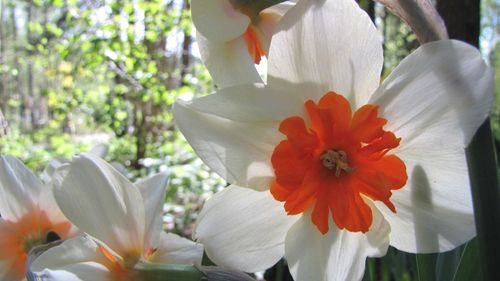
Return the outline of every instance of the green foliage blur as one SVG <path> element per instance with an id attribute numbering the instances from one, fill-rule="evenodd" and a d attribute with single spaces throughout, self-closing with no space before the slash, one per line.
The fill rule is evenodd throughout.
<path id="1" fill-rule="evenodd" d="M 485 59 L 494 70 L 495 84 L 495 103 L 494 103 L 491 115 L 491 121 L 493 133 L 496 140 L 497 155 L 500 150 L 499 141 L 500 143 L 500 3 L 496 0 L 482 0 L 481 19 L 481 35 L 480 39 L 481 45 L 481 49 L 485 55 Z"/>
<path id="2" fill-rule="evenodd" d="M 205 198 L 224 183 L 203 165 L 174 126 L 170 109 L 176 98 L 189 98 L 214 91 L 211 79 L 193 49 L 194 40 L 188 0 L 123 1 L 111 0 L 100 1 L 64 0 L 38 0 L 30 1 L 0 0 L 0 109 L 6 121 L 1 124 L 0 153 L 15 155 L 34 171 L 41 172 L 52 157 L 72 158 L 75 154 L 87 151 L 99 143 L 105 143 L 110 148 L 105 160 L 121 164 L 122 172 L 133 181 L 156 172 L 164 171 L 170 173 L 170 181 L 165 208 L 167 229 L 189 236 L 196 212 Z"/>

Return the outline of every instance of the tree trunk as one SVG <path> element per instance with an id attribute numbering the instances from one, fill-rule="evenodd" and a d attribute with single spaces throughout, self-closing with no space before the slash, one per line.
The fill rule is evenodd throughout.
<path id="1" fill-rule="evenodd" d="M 482 269 L 483 280 L 500 280 L 500 271 L 497 264 L 500 259 L 500 244 L 498 240 L 500 233 L 500 209 L 498 203 L 500 199 L 500 192 L 498 180 L 494 146 L 488 118 L 478 130 L 466 150 L 467 159 L 471 181 L 471 187 L 478 242 L 481 269 Z M 477 47 L 479 46 L 480 23 L 480 0 L 438 0 L 437 9 L 444 19 L 450 38 L 462 40 Z"/>
<path id="2" fill-rule="evenodd" d="M 192 41 L 193 41 L 190 30 L 183 30 L 184 35 L 184 39 L 182 47 L 181 66 L 181 75 L 180 79 L 181 81 L 180 86 L 186 86 L 185 77 L 189 72 L 190 67 L 191 47 Z M 188 0 L 185 0 L 183 9 L 188 12 L 189 12 L 190 8 L 190 4 Z"/>
<path id="3" fill-rule="evenodd" d="M 4 20 L 5 6 L 5 0 L 0 0 L 0 66 L 6 64 L 5 45 L 5 37 L 3 32 L 5 24 Z M 6 101 L 8 100 L 7 87 L 7 75 L 0 70 L 1 81 L 0 86 L 0 112 L 6 112 Z"/>
<path id="4" fill-rule="evenodd" d="M 437 9 L 441 16 L 442 16 L 447 27 L 450 38 L 464 41 L 477 47 L 479 46 L 480 20 L 480 0 L 437 0 Z"/>
<path id="5" fill-rule="evenodd" d="M 8 134 L 8 124 L 1 110 L 0 111 L 0 137 L 2 137 Z M 0 153 L 2 153 L 1 149 L 0 148 Z"/>
<path id="6" fill-rule="evenodd" d="M 150 116 L 148 114 L 149 108 L 147 102 L 143 102 L 142 100 L 137 100 L 139 101 L 134 101 L 134 106 L 135 110 L 134 115 L 134 127 L 135 129 L 134 134 L 136 138 L 136 152 L 135 159 L 133 159 L 131 165 L 134 169 L 138 170 L 142 168 L 140 161 L 146 157 L 146 147 L 148 135 L 148 131 L 146 121 L 146 116 Z"/>
<path id="7" fill-rule="evenodd" d="M 15 79 L 13 91 L 11 95 L 13 98 L 21 101 L 21 105 L 19 109 L 18 115 L 19 119 L 18 120 L 22 123 L 24 120 L 23 116 L 24 110 L 22 87 L 22 83 L 20 77 L 21 68 L 20 66 L 19 57 L 21 57 L 20 49 L 18 45 L 17 32 L 17 21 L 15 13 L 15 2 L 10 2 L 11 8 L 12 37 L 13 47 L 13 66 L 16 71 L 17 69 L 17 75 L 15 75 Z"/>
<path id="8" fill-rule="evenodd" d="M 375 17 L 375 2 L 371 0 L 356 0 L 360 6 L 369 16 L 372 20 L 374 23 Z"/>
<path id="9" fill-rule="evenodd" d="M 27 71 L 26 75 L 27 81 L 27 91 L 25 97 L 25 116 L 26 122 L 30 129 L 34 129 L 38 126 L 36 126 L 37 118 L 33 115 L 35 115 L 35 104 L 34 85 L 33 66 L 32 59 L 33 51 L 28 51 L 27 67 Z M 28 1 L 27 6 L 27 22 L 26 35 L 29 46 L 33 46 L 34 42 L 33 35 L 29 27 L 29 23 L 33 21 L 33 12 L 32 8 L 33 4 L 31 1 Z"/>

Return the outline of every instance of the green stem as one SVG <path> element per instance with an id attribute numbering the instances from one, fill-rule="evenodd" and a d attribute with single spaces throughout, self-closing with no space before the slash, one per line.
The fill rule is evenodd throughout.
<path id="1" fill-rule="evenodd" d="M 205 275 L 200 271 L 193 266 L 189 265 L 181 265 L 173 264 L 167 265 L 161 264 L 149 264 L 146 268 L 142 269 L 136 269 L 135 274 L 136 280 L 159 281 L 200 281 Z"/>
<path id="2" fill-rule="evenodd" d="M 280 281 L 284 281 L 284 260 L 282 259 L 278 262 L 276 270 L 276 276 L 275 280 Z"/>
<path id="3" fill-rule="evenodd" d="M 202 258 L 202 262 L 201 265 L 204 266 L 215 266 L 216 264 L 210 260 L 210 259 L 204 250 Z"/>
<path id="4" fill-rule="evenodd" d="M 418 280 L 421 281 L 425 281 L 436 280 L 436 268 L 437 254 L 416 254 L 415 259 L 416 257 L 417 272 Z"/>
<path id="5" fill-rule="evenodd" d="M 471 186 L 479 248 L 481 255 L 481 262 L 484 280 L 500 280 L 500 268 L 497 263 L 500 261 L 500 193 L 496 162 L 496 157 L 489 119 L 479 128 L 466 151 Z"/>

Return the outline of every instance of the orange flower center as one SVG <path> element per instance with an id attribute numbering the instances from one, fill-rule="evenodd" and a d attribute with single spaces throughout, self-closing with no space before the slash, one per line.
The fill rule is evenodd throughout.
<path id="1" fill-rule="evenodd" d="M 0 219 L 0 249 L 0 260 L 13 259 L 10 269 L 12 279 L 16 276 L 24 276 L 26 271 L 25 266 L 27 257 L 29 252 L 33 247 L 57 240 L 67 238 L 72 225 L 67 221 L 55 223 L 49 218 L 45 212 L 41 210 L 36 206 L 32 206 L 31 210 L 17 221 L 12 221 Z"/>
<path id="2" fill-rule="evenodd" d="M 370 104 L 361 107 L 353 114 L 348 100 L 332 91 L 323 96 L 317 105 L 309 99 L 304 105 L 310 121 L 309 127 L 302 117 L 294 116 L 282 120 L 279 130 L 288 138 L 279 143 L 274 149 L 271 160 L 276 176 L 270 190 L 276 200 L 285 202 L 284 207 L 288 215 L 300 214 L 312 207 L 311 220 L 322 234 L 328 233 L 330 212 L 338 228 L 356 232 L 367 232 L 372 224 L 372 212 L 365 200 L 381 201 L 395 213 L 395 207 L 390 200 L 392 191 L 403 187 L 407 180 L 406 168 L 404 162 L 396 156 L 388 153 L 391 149 L 398 147 L 401 140 L 391 132 L 383 130 L 383 126 L 387 123 L 386 119 L 378 117 L 378 107 Z"/>
<path id="3" fill-rule="evenodd" d="M 134 280 L 138 281 L 143 280 L 148 280 L 141 277 L 141 272 L 134 269 L 134 266 L 138 263 L 141 258 L 140 250 L 133 250 L 121 257 L 123 259 L 118 259 L 114 254 L 105 247 L 101 245 L 98 245 L 98 250 L 102 253 L 105 258 L 103 262 L 105 266 L 109 269 L 109 280 Z M 157 249 L 155 248 L 149 248 L 143 256 L 142 258 L 149 261 L 153 259 L 156 253 Z"/>
<path id="4" fill-rule="evenodd" d="M 260 32 L 254 25 L 250 24 L 243 35 L 243 37 L 246 43 L 248 52 L 253 59 L 255 64 L 259 64 L 261 60 L 261 57 L 266 56 L 266 54 L 262 46 L 261 40 L 259 39 L 258 32 Z"/>

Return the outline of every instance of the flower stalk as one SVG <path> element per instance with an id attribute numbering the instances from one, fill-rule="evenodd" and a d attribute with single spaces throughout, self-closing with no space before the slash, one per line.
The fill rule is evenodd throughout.
<path id="1" fill-rule="evenodd" d="M 467 159 L 470 178 L 478 241 L 482 259 L 481 263 L 483 272 L 484 280 L 500 280 L 500 271 L 497 264 L 500 259 L 500 227 L 500 193 L 496 162 L 496 157 L 489 119 L 487 119 L 479 129 L 466 150 Z"/>
<path id="2" fill-rule="evenodd" d="M 195 281 L 206 280 L 203 273 L 194 266 L 190 265 L 172 264 L 149 264 L 143 269 L 139 268 L 136 272 L 141 280 L 156 281 Z"/>

